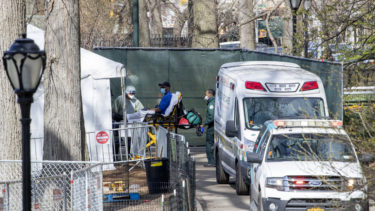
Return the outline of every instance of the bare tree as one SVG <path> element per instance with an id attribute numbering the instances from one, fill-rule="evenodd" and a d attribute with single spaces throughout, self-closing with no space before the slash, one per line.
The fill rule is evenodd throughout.
<path id="1" fill-rule="evenodd" d="M 45 48 L 47 55 L 47 62 L 44 79 L 45 104 L 44 123 L 45 127 L 44 144 L 44 159 L 51 160 L 84 160 L 84 146 L 85 136 L 82 107 L 80 75 L 80 33 L 79 10 L 79 1 L 73 1 L 55 0 L 46 2 L 46 22 L 47 27 L 46 31 Z"/>
<path id="2" fill-rule="evenodd" d="M 125 0 L 108 1 L 96 0 L 79 0 L 80 4 L 80 10 L 81 46 L 87 49 L 92 49 L 92 47 L 96 45 L 113 46 L 117 45 L 128 46 L 132 44 L 133 26 L 132 14 L 133 6 L 133 1 Z"/>
<path id="3" fill-rule="evenodd" d="M 238 17 L 240 27 L 239 32 L 240 42 L 241 48 L 245 48 L 253 50 L 257 49 L 256 48 L 256 44 L 255 27 L 254 20 L 250 22 L 250 19 L 254 18 L 255 14 L 254 13 L 254 1 L 252 0 L 239 0 Z"/>
<path id="4" fill-rule="evenodd" d="M 189 16 L 189 10 L 187 5 L 179 7 L 178 6 L 179 2 L 174 0 L 166 0 L 165 3 L 165 8 L 163 9 L 168 9 L 172 11 L 173 11 L 175 18 L 173 29 L 173 35 L 176 37 L 180 37 L 182 33 L 183 28 L 185 24 L 188 20 Z M 163 13 L 167 15 L 169 13 L 166 11 Z"/>
<path id="5" fill-rule="evenodd" d="M 218 46 L 217 21 L 216 23 L 217 17 L 216 19 L 217 12 L 216 7 L 217 5 L 216 0 L 192 0 L 193 4 L 193 23 L 194 21 L 193 30 L 194 30 L 193 34 L 192 47 L 195 48 L 217 48 Z"/>
<path id="6" fill-rule="evenodd" d="M 116 23 L 118 26 L 118 35 L 123 35 L 127 37 L 131 37 L 133 32 L 133 22 L 132 17 L 133 11 L 133 5 L 131 1 L 127 0 L 123 0 L 120 4 L 119 2 L 116 12 L 117 19 Z"/>
<path id="7" fill-rule="evenodd" d="M 278 53 L 278 48 L 277 43 L 273 35 L 269 25 L 269 20 L 272 14 L 273 13 L 278 9 L 283 2 L 284 1 L 280 1 L 275 7 L 267 12 L 265 23 L 266 21 L 266 24 L 267 32 L 269 36 L 270 40 L 271 40 L 275 50 L 275 53 Z"/>
<path id="8" fill-rule="evenodd" d="M 161 10 L 162 4 L 161 0 L 148 0 L 147 2 L 149 10 L 150 16 L 150 27 L 151 35 L 162 35 L 163 31 L 162 32 L 163 27 L 162 20 L 162 15 Z"/>

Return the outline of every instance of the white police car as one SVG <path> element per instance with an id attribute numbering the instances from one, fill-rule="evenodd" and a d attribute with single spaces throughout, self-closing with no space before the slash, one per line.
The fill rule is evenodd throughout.
<path id="1" fill-rule="evenodd" d="M 333 120 L 274 120 L 266 122 L 258 137 L 252 153 L 247 153 L 247 159 L 251 164 L 249 175 L 251 183 L 250 188 L 250 210 L 264 210 L 277 211 L 282 210 L 307 211 L 348 210 L 360 211 L 369 209 L 368 204 L 366 180 L 362 172 L 361 167 L 353 146 L 348 136 L 342 127 L 342 122 Z"/>

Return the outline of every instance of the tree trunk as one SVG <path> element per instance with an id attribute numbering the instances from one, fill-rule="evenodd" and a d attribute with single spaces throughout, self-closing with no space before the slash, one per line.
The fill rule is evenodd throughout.
<path id="1" fill-rule="evenodd" d="M 218 48 L 218 44 L 217 21 L 217 5 L 216 0 L 192 0 L 193 4 L 193 20 L 194 24 L 193 29 L 194 30 L 193 34 L 192 47 L 195 48 Z"/>
<path id="2" fill-rule="evenodd" d="M 147 7 L 146 0 L 140 0 L 138 1 L 139 7 L 139 15 L 138 13 L 139 21 L 139 47 L 150 47 L 150 33 L 148 20 L 147 13 Z"/>
<path id="3" fill-rule="evenodd" d="M 52 0 L 47 2 L 46 7 L 47 24 L 45 44 L 45 49 L 47 53 L 47 62 L 44 80 L 45 103 L 44 122 L 45 122 L 44 151 L 43 157 L 47 160 L 84 160 L 85 136 L 82 107 L 80 75 L 80 35 L 79 31 L 80 27 L 79 16 L 79 4 L 78 0 L 72 1 Z"/>
<path id="4" fill-rule="evenodd" d="M 256 49 L 256 43 L 255 26 L 254 21 L 248 21 L 255 17 L 254 10 L 254 4 L 253 0 L 239 0 L 238 16 L 240 31 L 239 29 L 240 35 L 240 44 L 241 48 L 244 48 L 254 50 Z"/>
<path id="5" fill-rule="evenodd" d="M 132 18 L 133 12 L 133 6 L 132 1 L 127 0 L 123 2 L 122 1 L 123 5 L 119 13 L 118 24 L 119 25 L 119 29 L 118 34 L 123 34 L 126 36 L 131 36 L 133 32 L 133 22 Z"/>
<path id="6" fill-rule="evenodd" d="M 189 17 L 189 13 L 188 15 L 189 10 L 187 6 L 182 12 L 178 13 L 176 11 L 176 20 L 174 24 L 173 33 L 174 36 L 177 37 L 181 37 L 182 31 L 185 24 Z"/>
<path id="7" fill-rule="evenodd" d="M 161 11 L 161 1 L 159 0 L 149 0 L 148 4 L 150 9 L 149 11 L 151 16 L 150 18 L 151 34 L 152 35 L 162 35 L 163 31 L 161 30 L 163 29 Z"/>
<path id="8" fill-rule="evenodd" d="M 293 30 L 292 13 L 289 0 L 286 0 L 284 1 L 285 5 L 284 26 L 283 31 L 282 44 L 283 54 L 291 55 L 293 50 Z"/>
<path id="9" fill-rule="evenodd" d="M 0 106 L 1 110 L 0 121 L 0 146 L 1 144 L 0 160 L 21 160 L 21 135 L 20 112 L 19 105 L 16 100 L 16 96 L 12 88 L 4 70 L 4 67 L 1 63 L 0 68 L 0 79 L 2 83 L 0 83 Z M 16 39 L 21 37 L 21 34 L 26 32 L 25 17 L 26 19 L 26 7 L 25 0 L 12 0 L 10 1 L 0 1 L 0 19 L 2 20 L 0 23 L 1 27 L 0 28 L 1 39 L 0 44 L 0 52 L 7 50 Z M 3 177 L 6 177 L 13 174 L 7 170 L 2 170 L 0 173 L 0 179 L 7 179 Z M 15 168 L 10 170 L 19 171 L 21 170 Z"/>

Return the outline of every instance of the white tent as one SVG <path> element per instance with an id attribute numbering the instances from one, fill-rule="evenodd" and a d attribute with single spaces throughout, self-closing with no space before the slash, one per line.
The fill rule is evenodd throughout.
<path id="1" fill-rule="evenodd" d="M 93 132 L 112 129 L 112 110 L 111 105 L 110 78 L 124 77 L 125 69 L 121 63 L 115 62 L 99 55 L 81 48 L 81 86 L 83 109 L 85 128 L 86 132 Z M 42 160 L 44 128 L 43 115 L 44 117 L 44 97 L 43 84 L 41 84 L 34 96 L 34 102 L 31 108 L 31 115 L 32 121 L 31 125 L 32 149 L 32 160 Z M 112 148 L 108 146 L 107 156 L 103 156 L 105 152 L 98 152 L 97 149 L 93 150 L 97 144 L 95 139 L 90 138 L 90 143 L 88 143 L 91 160 L 110 162 L 112 161 Z M 27 37 L 33 39 L 36 44 L 42 49 L 44 49 L 44 31 L 32 25 L 28 25 L 27 30 Z"/>

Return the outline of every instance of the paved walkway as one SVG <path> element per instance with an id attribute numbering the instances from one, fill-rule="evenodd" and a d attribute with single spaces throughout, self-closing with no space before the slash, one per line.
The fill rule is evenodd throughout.
<path id="1" fill-rule="evenodd" d="M 197 187 L 196 198 L 201 205 L 204 211 L 227 211 L 238 210 L 240 211 L 249 209 L 249 203 L 250 201 L 249 196 L 237 196 L 235 192 L 234 181 L 235 180 L 231 179 L 230 184 L 217 184 L 215 174 L 215 167 L 205 167 L 203 166 L 207 161 L 205 153 L 205 148 L 200 148 L 191 148 L 191 151 L 194 156 L 196 160 L 196 185 Z"/>
<path id="2" fill-rule="evenodd" d="M 249 210 L 249 205 L 250 201 L 249 196 L 238 196 L 235 192 L 234 180 L 232 177 L 229 184 L 217 184 L 215 174 L 215 167 L 205 167 L 203 166 L 207 161 L 204 147 L 191 147 L 191 151 L 196 160 L 196 184 L 197 188 L 196 193 L 196 199 L 201 205 L 204 211 L 236 211 Z M 370 201 L 371 205 L 370 211 L 375 211 L 374 201 Z"/>

